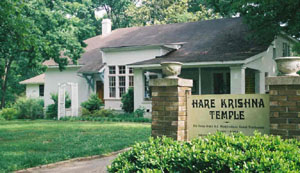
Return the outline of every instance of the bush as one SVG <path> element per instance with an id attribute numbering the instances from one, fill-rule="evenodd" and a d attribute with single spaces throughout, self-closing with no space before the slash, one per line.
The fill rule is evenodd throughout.
<path id="1" fill-rule="evenodd" d="M 143 108 L 139 108 L 135 110 L 133 114 L 135 117 L 143 117 L 145 113 L 145 109 Z"/>
<path id="2" fill-rule="evenodd" d="M 90 98 L 86 101 L 81 103 L 81 106 L 86 109 L 92 113 L 96 110 L 100 110 L 101 106 L 103 106 L 103 104 L 101 100 L 101 98 L 100 100 L 96 94 L 94 94 L 90 95 Z"/>
<path id="3" fill-rule="evenodd" d="M 132 113 L 134 109 L 134 93 L 133 88 L 129 88 L 127 92 L 128 93 L 126 93 L 123 95 L 121 100 L 122 104 L 122 110 L 126 111 L 124 112 Z"/>
<path id="4" fill-rule="evenodd" d="M 58 94 L 56 93 L 51 93 L 50 96 L 51 94 L 51 99 L 52 99 L 54 103 L 47 106 L 46 114 L 46 118 L 50 118 L 52 119 L 57 117 L 58 111 Z M 66 92 L 65 99 L 65 106 L 66 108 L 70 108 L 71 104 L 71 100 L 68 94 Z"/>
<path id="5" fill-rule="evenodd" d="M 43 111 L 44 103 L 42 99 L 25 98 L 21 98 L 19 99 L 18 99 L 14 106 L 17 111 L 17 118 L 22 119 L 34 119 L 43 118 L 44 114 L 44 109 Z"/>
<path id="6" fill-rule="evenodd" d="M 1 118 L 7 120 L 11 120 L 16 118 L 18 113 L 16 109 L 14 108 L 3 108 L 0 112 L 0 120 Z"/>
<path id="7" fill-rule="evenodd" d="M 113 110 L 107 109 L 100 109 L 102 110 L 93 111 L 95 112 L 91 115 L 94 117 L 114 117 L 115 116 L 115 112 L 114 114 Z"/>
<path id="8" fill-rule="evenodd" d="M 132 149 L 119 155 L 108 168 L 108 172 L 146 172 L 150 170 L 154 172 L 300 172 L 300 161 L 299 157 L 300 149 L 300 142 L 296 140 L 283 140 L 279 137 L 261 135 L 257 133 L 253 136 L 245 136 L 242 134 L 236 134 L 230 136 L 220 133 L 213 135 L 208 135 L 207 137 L 195 139 L 190 142 L 179 142 L 165 137 L 156 139 L 150 138 L 148 142 L 137 143 Z"/>
<path id="9" fill-rule="evenodd" d="M 92 114 L 90 111 L 84 108 L 82 108 L 81 111 L 81 115 L 84 116 L 91 116 Z"/>

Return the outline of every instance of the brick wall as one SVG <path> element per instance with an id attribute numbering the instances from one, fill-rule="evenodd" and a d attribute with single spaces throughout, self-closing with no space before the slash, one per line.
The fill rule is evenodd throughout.
<path id="1" fill-rule="evenodd" d="M 152 136 L 156 137 L 159 136 L 167 136 L 180 141 L 187 140 L 187 109 L 186 105 L 187 95 L 191 95 L 191 86 L 189 85 L 185 86 L 185 84 L 180 82 L 181 79 L 155 79 L 151 82 L 150 80 L 150 86 L 152 86 Z M 191 84 L 190 80 L 188 83 Z"/>
<path id="2" fill-rule="evenodd" d="M 300 139 L 300 86 L 297 82 L 291 83 L 282 81 L 281 77 L 274 77 L 267 80 L 269 84 L 270 93 L 270 134 L 283 136 L 281 137 L 285 138 L 296 138 Z M 285 77 L 285 81 L 288 78 L 292 79 L 296 77 L 294 77 Z"/>

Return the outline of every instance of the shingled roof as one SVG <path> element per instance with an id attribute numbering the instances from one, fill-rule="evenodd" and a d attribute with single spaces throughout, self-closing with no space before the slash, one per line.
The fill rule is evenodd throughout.
<path id="1" fill-rule="evenodd" d="M 229 61 L 244 60 L 266 50 L 269 45 L 262 45 L 248 39 L 247 38 L 250 32 L 240 18 L 230 18 L 226 19 L 219 19 L 195 22 L 148 26 L 142 27 L 123 28 L 112 31 L 112 33 L 106 36 L 98 36 L 85 40 L 88 45 L 85 52 L 80 60 L 81 64 L 86 64 L 78 72 L 94 72 L 98 70 L 103 66 L 102 57 L 100 50 L 102 48 L 115 48 L 136 46 L 159 45 L 178 43 L 184 44 L 181 48 L 162 57 L 158 57 L 151 60 L 135 63 L 135 65 L 148 64 L 158 64 L 163 61 L 177 61 L 185 63 L 200 62 L 223 61 Z"/>
<path id="2" fill-rule="evenodd" d="M 45 76 L 44 72 L 43 74 L 38 75 L 29 79 L 19 82 L 21 84 L 44 84 Z"/>

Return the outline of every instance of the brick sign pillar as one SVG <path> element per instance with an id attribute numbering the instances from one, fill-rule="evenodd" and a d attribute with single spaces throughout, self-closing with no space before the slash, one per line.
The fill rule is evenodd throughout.
<path id="1" fill-rule="evenodd" d="M 156 137 L 159 136 L 165 136 L 170 137 L 176 140 L 182 141 L 187 140 L 187 107 L 186 103 L 188 95 L 191 95 L 191 89 L 193 85 L 193 81 L 185 79 L 177 78 L 164 78 L 160 79 L 156 79 L 150 80 L 150 84 L 152 91 L 152 136 Z"/>
<path id="2" fill-rule="evenodd" d="M 286 138 L 296 138 L 300 139 L 300 77 L 284 76 L 280 76 L 276 77 L 268 77 L 265 83 L 269 86 L 270 96 L 270 134 L 283 136 L 281 137 Z"/>

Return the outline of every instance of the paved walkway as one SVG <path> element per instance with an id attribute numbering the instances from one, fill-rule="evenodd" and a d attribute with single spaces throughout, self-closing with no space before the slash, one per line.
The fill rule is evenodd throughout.
<path id="1" fill-rule="evenodd" d="M 25 170 L 17 171 L 19 173 L 106 173 L 107 171 L 107 166 L 111 163 L 113 159 L 117 157 L 118 153 L 124 152 L 125 151 L 129 149 L 125 149 L 111 154 L 109 156 L 92 159 L 88 158 L 86 159 L 82 158 L 74 161 L 70 160 L 71 161 L 65 161 L 43 166 L 40 169 L 39 167 L 31 168 Z"/>
<path id="2" fill-rule="evenodd" d="M 109 156 L 107 157 L 90 160 L 84 161 L 77 161 L 68 163 L 51 168 L 43 168 L 31 171 L 29 172 L 36 173 L 103 173 L 107 172 L 107 169 L 106 168 L 116 156 L 117 155 L 112 155 L 114 156 Z"/>

